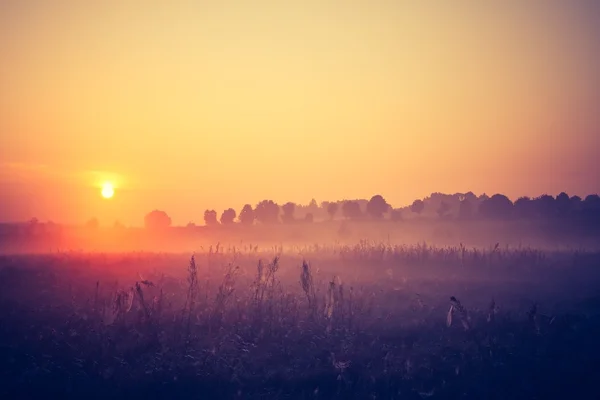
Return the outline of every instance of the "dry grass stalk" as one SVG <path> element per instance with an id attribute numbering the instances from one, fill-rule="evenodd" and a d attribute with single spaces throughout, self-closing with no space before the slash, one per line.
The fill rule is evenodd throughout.
<path id="1" fill-rule="evenodd" d="M 308 305 L 311 312 L 313 316 L 316 311 L 316 298 L 314 285 L 312 273 L 310 265 L 306 260 L 303 260 L 301 273 L 300 278 L 301 285 L 307 299 Z"/>
<path id="2" fill-rule="evenodd" d="M 187 341 L 189 340 L 189 336 L 190 332 L 192 315 L 194 309 L 196 297 L 197 296 L 198 280 L 197 276 L 198 274 L 198 270 L 195 261 L 195 257 L 196 256 L 192 255 L 187 270 L 187 278 L 188 288 L 186 300 L 184 307 L 184 311 L 186 322 L 185 336 Z"/>
<path id="3" fill-rule="evenodd" d="M 460 318 L 461 323 L 465 330 L 469 330 L 470 326 L 469 322 L 470 318 L 467 311 L 456 297 L 451 296 L 450 301 L 451 299 L 451 305 L 446 318 L 447 326 L 450 327 L 453 321 L 453 316 L 457 311 Z"/>
<path id="4" fill-rule="evenodd" d="M 487 317 L 487 321 L 488 323 L 492 322 L 495 318 L 495 316 L 498 312 L 498 308 L 494 299 L 493 298 L 490 304 Z"/>
<path id="5" fill-rule="evenodd" d="M 216 319 L 220 319 L 222 316 L 227 303 L 234 291 L 234 287 L 236 276 L 239 271 L 239 266 L 235 266 L 230 263 L 228 270 L 223 279 L 219 287 L 215 300 L 214 306 L 210 320 L 211 322 L 211 326 L 210 328 L 212 332 L 212 325 L 216 322 Z"/>
<path id="6" fill-rule="evenodd" d="M 105 325 L 112 325 L 116 321 L 123 315 L 129 312 L 132 308 L 133 302 L 135 296 L 134 289 L 130 288 L 129 290 L 117 290 L 114 294 L 109 304 L 105 306 L 103 312 L 102 316 L 102 320 Z"/>

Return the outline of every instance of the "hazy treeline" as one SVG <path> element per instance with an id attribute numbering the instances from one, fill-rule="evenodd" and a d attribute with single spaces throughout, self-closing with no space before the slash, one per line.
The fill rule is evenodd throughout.
<path id="1" fill-rule="evenodd" d="M 26 223 L 0 225 L 0 252 L 46 251 L 56 249 L 84 249 L 120 251 L 143 250 L 186 251 L 217 242 L 234 244 L 247 243 L 261 244 L 345 242 L 350 243 L 363 239 L 409 243 L 421 241 L 454 245 L 460 242 L 473 245 L 486 245 L 490 243 L 580 246 L 591 242 L 600 235 L 600 196 L 591 194 L 583 199 L 562 193 L 556 197 L 545 195 L 534 198 L 522 197 L 513 202 L 506 196 L 499 194 L 490 196 L 467 193 L 447 194 L 435 193 L 404 208 L 393 208 L 380 194 L 368 199 L 318 203 L 314 200 L 307 205 L 298 205 L 290 202 L 280 205 L 270 200 L 264 200 L 254 206 L 247 204 L 238 212 L 231 207 L 219 213 L 215 210 L 204 210 L 204 225 L 173 226 L 167 211 L 153 210 L 145 216 L 143 228 L 128 228 L 116 222 L 112 228 L 101 228 L 97 220 L 93 218 L 84 225 L 67 227 L 52 223 L 42 223 L 34 219 Z"/>
<path id="2" fill-rule="evenodd" d="M 589 195 L 583 199 L 577 196 L 570 196 L 563 192 L 557 196 L 545 195 L 534 198 L 522 197 L 513 202 L 506 196 L 501 194 L 477 196 L 471 192 L 467 193 L 446 194 L 435 193 L 424 199 L 415 200 L 411 205 L 403 208 L 394 208 L 380 195 L 375 195 L 368 200 L 345 200 L 332 202 L 324 201 L 319 206 L 315 200 L 305 206 L 290 202 L 280 205 L 271 200 L 263 200 L 253 207 L 249 204 L 244 205 L 238 214 L 235 209 L 229 208 L 221 212 L 220 217 L 216 210 L 205 210 L 203 217 L 205 226 L 241 224 L 245 225 L 282 223 L 287 224 L 342 219 L 355 221 L 374 220 L 387 220 L 398 222 L 413 218 L 422 218 L 452 220 L 525 220 L 548 219 L 584 219 L 588 221 L 597 221 L 600 216 L 600 198 L 597 194 Z M 171 226 L 171 219 L 165 211 L 155 210 L 146 215 L 144 223 L 147 228 L 162 228 Z"/>

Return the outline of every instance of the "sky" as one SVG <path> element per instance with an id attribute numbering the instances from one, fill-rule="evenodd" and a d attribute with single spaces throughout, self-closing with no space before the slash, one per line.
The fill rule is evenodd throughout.
<path id="1" fill-rule="evenodd" d="M 142 225 L 144 215 L 155 208 L 166 211 L 176 224 L 201 223 L 206 208 L 219 210 L 270 199 L 280 203 L 367 198 L 379 193 L 397 208 L 435 192 L 503 193 L 512 198 L 561 193 L 584 195 L 600 192 L 600 112 L 600 2 L 592 1 L 342 1 L 130 1 L 2 0 L 0 10 L 0 221 L 42 220 L 77 224 L 96 216 L 102 224 Z M 114 199 L 101 198 L 100 187 L 106 180 L 116 185 Z"/>

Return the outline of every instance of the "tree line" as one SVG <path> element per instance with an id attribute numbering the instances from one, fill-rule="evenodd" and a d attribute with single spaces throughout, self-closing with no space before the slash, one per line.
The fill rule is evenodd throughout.
<path id="1" fill-rule="evenodd" d="M 535 198 L 521 197 L 514 202 L 502 194 L 495 194 L 491 197 L 484 194 L 477 196 L 471 192 L 451 194 L 434 193 L 424 199 L 415 200 L 409 207 L 394 208 L 380 195 L 374 195 L 369 199 L 322 202 L 319 207 L 314 199 L 307 207 L 290 202 L 280 205 L 271 200 L 264 200 L 253 206 L 249 204 L 244 205 L 238 214 L 234 208 L 224 209 L 219 216 L 216 210 L 210 209 L 204 211 L 203 219 L 206 226 L 267 224 L 286 224 L 311 223 L 317 220 L 332 220 L 339 218 L 356 221 L 374 220 L 379 221 L 386 220 L 397 222 L 412 218 L 452 220 L 468 220 L 481 219 L 485 220 L 582 219 L 592 223 L 600 220 L 600 197 L 596 194 L 588 195 L 583 199 L 578 196 L 570 196 L 563 192 L 556 197 L 546 194 Z M 154 229 L 171 226 L 171 219 L 165 211 L 155 210 L 145 216 L 145 227 Z"/>

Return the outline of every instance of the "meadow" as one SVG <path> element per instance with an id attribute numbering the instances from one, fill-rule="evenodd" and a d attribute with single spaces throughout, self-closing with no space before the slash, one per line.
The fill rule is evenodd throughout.
<path id="1" fill-rule="evenodd" d="M 352 245 L 317 245 L 298 247 L 210 246 L 196 253 L 72 253 L 0 255 L 0 398 L 7 399 L 62 398 L 341 399 L 502 399 L 599 398 L 600 352 L 600 253 L 592 250 L 553 250 L 495 244 L 487 247 L 400 245 L 362 241 Z"/>

